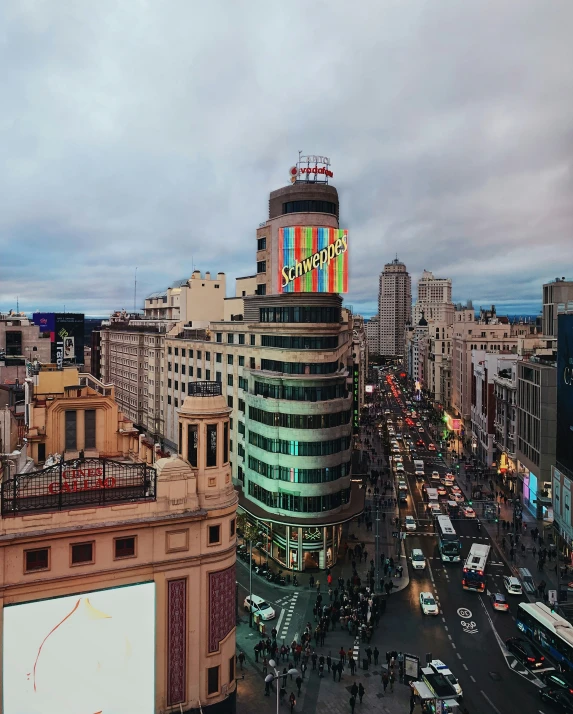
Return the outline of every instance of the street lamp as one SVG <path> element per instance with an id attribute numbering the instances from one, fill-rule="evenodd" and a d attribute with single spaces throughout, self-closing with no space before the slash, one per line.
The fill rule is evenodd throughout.
<path id="1" fill-rule="evenodd" d="M 265 677 L 265 683 L 269 684 L 279 679 L 288 675 L 299 675 L 299 671 L 295 668 L 290 668 L 286 674 L 280 673 L 277 667 L 275 660 L 270 659 L 268 663 L 270 667 L 275 671 L 275 675 L 269 674 Z M 276 692 L 276 713 L 279 714 L 279 688 L 277 685 Z"/>

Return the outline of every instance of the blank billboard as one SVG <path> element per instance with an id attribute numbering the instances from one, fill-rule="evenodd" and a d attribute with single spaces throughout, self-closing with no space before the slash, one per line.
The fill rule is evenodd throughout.
<path id="1" fill-rule="evenodd" d="M 75 595 L 8 606 L 4 608 L 3 641 L 3 714 L 153 714 L 155 708 L 154 695 L 155 667 L 155 583 L 144 583 L 136 585 L 89 592 Z"/>

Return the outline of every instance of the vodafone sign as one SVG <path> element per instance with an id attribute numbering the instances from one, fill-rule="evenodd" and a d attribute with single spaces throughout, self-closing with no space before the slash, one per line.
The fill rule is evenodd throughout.
<path id="1" fill-rule="evenodd" d="M 291 183 L 299 182 L 328 183 L 328 178 L 333 177 L 333 173 L 330 167 L 330 159 L 324 156 L 312 155 L 304 156 L 299 154 L 299 160 L 296 165 L 291 167 L 289 172 Z"/>

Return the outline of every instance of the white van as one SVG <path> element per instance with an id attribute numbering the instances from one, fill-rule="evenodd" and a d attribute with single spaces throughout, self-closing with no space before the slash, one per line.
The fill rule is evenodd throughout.
<path id="1" fill-rule="evenodd" d="M 425 569 L 426 565 L 426 560 L 424 555 L 421 549 L 414 548 L 411 553 L 410 558 L 413 569 Z"/>

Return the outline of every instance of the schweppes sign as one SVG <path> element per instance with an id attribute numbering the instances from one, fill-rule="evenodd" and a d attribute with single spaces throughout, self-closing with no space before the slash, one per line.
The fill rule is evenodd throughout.
<path id="1" fill-rule="evenodd" d="M 310 227 L 295 226 L 279 229 L 279 259 L 278 292 L 320 292 L 343 293 L 348 291 L 348 230 L 314 226 Z"/>

